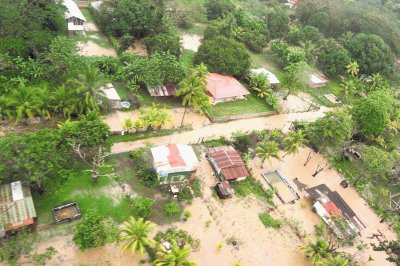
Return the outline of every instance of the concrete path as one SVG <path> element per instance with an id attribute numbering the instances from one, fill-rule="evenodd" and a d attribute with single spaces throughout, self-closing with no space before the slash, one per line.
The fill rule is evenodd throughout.
<path id="1" fill-rule="evenodd" d="M 323 116 L 325 112 L 329 111 L 330 108 L 322 107 L 318 111 L 298 113 L 282 114 L 267 117 L 263 117 L 241 120 L 232 121 L 225 123 L 216 123 L 192 130 L 161 137 L 155 137 L 129 142 L 122 142 L 114 144 L 111 150 L 111 153 L 118 153 L 127 152 L 144 146 L 148 143 L 156 144 L 157 145 L 169 143 L 175 143 L 190 144 L 197 143 L 202 139 L 207 140 L 216 139 L 222 136 L 230 137 L 231 133 L 237 130 L 249 131 L 267 129 L 281 129 L 285 131 L 287 130 L 291 122 L 298 121 L 305 121 L 312 122 Z"/>

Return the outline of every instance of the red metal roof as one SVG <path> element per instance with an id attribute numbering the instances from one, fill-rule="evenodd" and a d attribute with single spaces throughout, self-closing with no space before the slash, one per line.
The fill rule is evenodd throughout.
<path id="1" fill-rule="evenodd" d="M 222 147 L 215 147 L 209 149 L 210 157 L 214 160 L 217 167 L 218 167 L 225 179 L 230 180 L 239 179 L 237 178 L 245 177 L 249 176 L 249 173 L 245 166 L 245 165 L 239 154 L 233 147 L 229 146 L 224 146 Z"/>
<path id="2" fill-rule="evenodd" d="M 176 87 L 178 86 L 170 85 L 161 85 L 152 88 L 148 88 L 148 90 L 151 96 L 156 97 L 170 96 L 174 96 L 178 88 Z"/>
<path id="3" fill-rule="evenodd" d="M 337 207 L 333 201 L 329 201 L 328 203 L 324 204 L 323 205 L 323 206 L 327 212 L 331 215 L 337 216 L 341 216 L 342 214 L 341 210 Z"/>
<path id="4" fill-rule="evenodd" d="M 250 94 L 250 92 L 238 81 L 234 77 L 230 76 L 226 76 L 216 73 L 210 73 L 207 77 L 207 90 L 213 97 L 218 99 L 223 98 L 238 97 Z"/>
<path id="5" fill-rule="evenodd" d="M 168 160 L 172 168 L 173 167 L 177 167 L 186 166 L 186 164 L 183 158 L 182 157 L 180 152 L 176 144 L 168 144 L 167 146 L 169 150 L 169 153 Z"/>

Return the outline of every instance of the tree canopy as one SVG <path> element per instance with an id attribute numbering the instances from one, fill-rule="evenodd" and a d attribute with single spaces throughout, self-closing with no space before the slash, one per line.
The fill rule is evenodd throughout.
<path id="1" fill-rule="evenodd" d="M 199 49 L 195 56 L 194 62 L 197 64 L 204 63 L 207 67 L 210 72 L 216 72 L 222 74 L 244 77 L 246 74 L 250 66 L 250 57 L 244 46 L 233 39 L 229 39 L 225 37 L 220 36 L 215 38 L 204 41 L 199 48 Z"/>

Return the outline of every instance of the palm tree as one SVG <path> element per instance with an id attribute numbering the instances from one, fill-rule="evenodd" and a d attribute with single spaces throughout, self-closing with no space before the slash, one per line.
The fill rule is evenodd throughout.
<path id="1" fill-rule="evenodd" d="M 341 85 L 341 90 L 340 94 L 342 98 L 346 99 L 350 96 L 355 94 L 357 90 L 356 81 L 354 78 L 348 78 L 350 79 L 346 79 Z"/>
<path id="2" fill-rule="evenodd" d="M 339 255 L 336 256 L 331 258 L 330 258 L 326 261 L 320 263 L 319 265 L 322 266 L 345 266 L 349 265 L 349 261 L 347 259 L 343 258 Z"/>
<path id="3" fill-rule="evenodd" d="M 123 121 L 122 125 L 123 129 L 128 132 L 134 128 L 134 123 L 131 118 L 127 118 Z"/>
<path id="4" fill-rule="evenodd" d="M 191 74 L 199 79 L 200 83 L 205 86 L 207 85 L 207 79 L 206 81 L 207 76 L 209 73 L 207 67 L 204 63 L 202 63 L 196 67 L 192 69 L 191 70 Z"/>
<path id="5" fill-rule="evenodd" d="M 183 96 L 182 100 L 182 104 L 185 108 L 181 123 L 182 128 L 185 115 L 188 107 L 191 106 L 203 112 L 211 106 L 210 98 L 205 94 L 205 87 L 204 83 L 201 78 L 192 74 L 181 81 L 179 85 L 180 89 L 176 92 L 175 96 L 180 97 L 178 96 Z"/>
<path id="6" fill-rule="evenodd" d="M 160 109 L 153 103 L 152 107 L 142 108 L 139 110 L 141 114 L 138 119 L 137 121 L 140 121 L 143 126 L 143 127 L 160 130 L 162 127 L 169 123 L 172 123 L 172 117 L 168 112 L 167 108 Z"/>
<path id="7" fill-rule="evenodd" d="M 172 243 L 172 249 L 169 251 L 164 249 L 161 251 L 157 252 L 158 259 L 157 259 L 152 263 L 156 266 L 194 266 L 197 264 L 187 258 L 190 252 L 190 246 L 186 245 L 182 248 L 178 247 L 176 243 Z"/>
<path id="8" fill-rule="evenodd" d="M 250 78 L 250 84 L 251 88 L 257 95 L 259 97 L 262 99 L 265 99 L 270 96 L 271 92 L 268 81 L 265 75 L 261 74 L 252 74 Z"/>
<path id="9" fill-rule="evenodd" d="M 286 152 L 283 157 L 284 157 L 289 154 L 294 154 L 298 153 L 300 147 L 307 141 L 305 138 L 302 130 L 300 130 L 296 132 L 290 132 L 289 131 L 288 136 L 285 140 L 284 138 L 284 144 L 285 146 L 284 151 Z"/>
<path id="10" fill-rule="evenodd" d="M 157 131 L 160 131 L 162 127 L 163 127 L 169 124 L 172 124 L 173 120 L 172 116 L 169 114 L 166 108 L 164 108 L 157 111 L 159 112 L 158 115 L 156 125 Z"/>
<path id="11" fill-rule="evenodd" d="M 385 82 L 381 74 L 380 73 L 376 73 L 371 76 L 372 83 L 370 88 L 370 92 L 371 91 L 382 88 L 386 84 L 384 84 Z"/>
<path id="12" fill-rule="evenodd" d="M 27 87 L 23 82 L 16 88 L 12 89 L 5 99 L 5 104 L 6 108 L 5 112 L 9 118 L 15 119 L 15 123 L 16 122 L 23 118 L 32 118 L 41 115 L 41 110 L 42 102 L 40 98 L 42 96 L 39 89 L 34 87 Z"/>
<path id="13" fill-rule="evenodd" d="M 256 149 L 256 154 L 261 160 L 262 164 L 267 160 L 271 163 L 270 159 L 273 158 L 279 159 L 279 146 L 277 142 L 273 141 L 265 141 L 258 143 Z"/>
<path id="14" fill-rule="evenodd" d="M 76 106 L 77 100 L 73 95 L 72 91 L 66 88 L 65 85 L 60 85 L 62 86 L 57 87 L 57 89 L 51 93 L 50 97 L 50 101 L 52 105 L 52 108 L 55 113 L 60 113 L 65 117 L 66 117 L 70 118 L 71 114 L 76 110 Z"/>
<path id="15" fill-rule="evenodd" d="M 311 265 L 316 265 L 322 262 L 323 259 L 327 258 L 331 258 L 331 254 L 329 252 L 329 246 L 328 242 L 322 239 L 318 238 L 317 237 L 317 241 L 315 243 L 310 240 L 308 240 L 308 244 L 305 246 L 298 247 L 304 254 L 310 258 Z"/>
<path id="16" fill-rule="evenodd" d="M 355 61 L 352 62 L 346 66 L 347 72 L 349 74 L 354 77 L 356 77 L 358 75 L 359 71 L 359 66 L 357 62 Z"/>
<path id="17" fill-rule="evenodd" d="M 142 255 L 144 252 L 146 247 L 152 246 L 156 242 L 151 238 L 147 236 L 153 229 L 155 225 L 149 221 L 144 221 L 144 219 L 140 218 L 136 220 L 134 217 L 130 217 L 128 221 L 124 223 L 124 227 L 121 230 L 122 235 L 121 240 L 126 242 L 121 251 L 124 252 L 127 250 L 131 250 L 132 254 L 135 254 L 138 250 Z"/>
<path id="18" fill-rule="evenodd" d="M 71 87 L 73 87 L 81 100 L 78 103 L 79 112 L 84 113 L 91 111 L 99 111 L 99 104 L 102 104 L 105 99 L 105 95 L 101 89 L 107 82 L 107 81 L 102 74 L 98 69 L 98 68 L 87 66 L 82 73 L 78 74 L 76 78 L 68 80 L 67 84 Z"/>

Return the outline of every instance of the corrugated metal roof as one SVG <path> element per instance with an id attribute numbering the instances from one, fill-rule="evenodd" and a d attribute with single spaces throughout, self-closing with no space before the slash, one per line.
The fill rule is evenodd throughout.
<path id="1" fill-rule="evenodd" d="M 234 77 L 230 76 L 226 76 L 216 73 L 210 73 L 207 77 L 207 90 L 213 97 L 218 99 L 225 98 L 238 97 L 250 94 L 250 92 L 238 81 Z"/>
<path id="2" fill-rule="evenodd" d="M 249 176 L 248 170 L 246 168 L 244 163 L 239 154 L 233 147 L 229 146 L 224 146 L 218 147 L 209 148 L 209 152 L 211 160 L 212 160 L 217 168 L 216 170 L 221 172 L 224 178 L 228 180 L 232 180 L 240 178 Z"/>
<path id="3" fill-rule="evenodd" d="M 152 88 L 148 88 L 148 90 L 151 96 L 156 97 L 170 96 L 174 96 L 175 95 L 178 88 L 177 86 L 171 85 L 161 85 Z"/>
<path id="4" fill-rule="evenodd" d="M 23 225 L 28 225 L 33 223 L 33 218 L 37 217 L 29 187 L 27 186 L 21 186 L 22 197 L 13 198 L 13 190 L 11 184 L 8 184 L 0 186 L 0 227 L 4 228 L 5 231 L 19 227 Z M 14 187 L 18 189 L 18 182 L 14 182 Z"/>
<path id="5" fill-rule="evenodd" d="M 168 144 L 151 148 L 151 152 L 153 159 L 153 164 L 156 171 L 159 175 L 164 176 L 168 176 L 169 173 L 188 172 L 195 171 L 197 168 L 198 161 L 197 157 L 194 152 L 192 147 L 188 145 L 178 144 Z"/>
<path id="6" fill-rule="evenodd" d="M 76 4 L 73 0 L 63 0 L 63 4 L 67 9 L 67 10 L 64 15 L 66 19 L 73 17 L 75 17 L 84 21 L 86 21 L 86 20 L 82 13 Z"/>
<path id="7" fill-rule="evenodd" d="M 101 88 L 101 90 L 104 94 L 109 100 L 115 100 L 120 101 L 121 99 L 113 85 L 110 83 L 105 86 Z"/>

